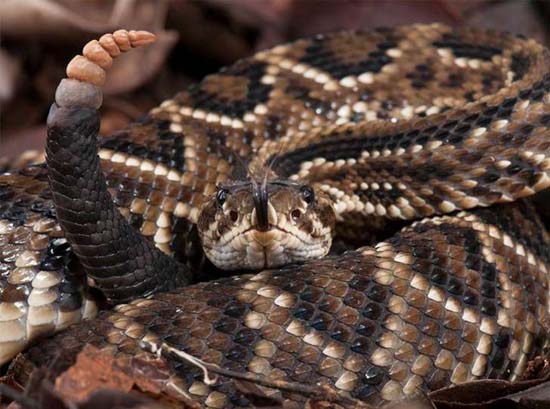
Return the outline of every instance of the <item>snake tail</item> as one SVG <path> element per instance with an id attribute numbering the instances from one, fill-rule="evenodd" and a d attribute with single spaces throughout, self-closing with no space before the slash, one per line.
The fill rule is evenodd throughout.
<path id="1" fill-rule="evenodd" d="M 90 285 L 102 291 L 110 302 L 115 303 L 127 301 L 137 296 L 141 296 L 187 284 L 192 280 L 188 269 L 164 254 L 131 227 L 115 206 L 100 167 L 100 160 L 97 153 L 97 139 L 100 121 L 97 109 L 101 104 L 101 91 L 99 87 L 104 84 L 104 68 L 108 68 L 108 57 L 112 58 L 129 48 L 151 42 L 153 38 L 145 32 L 128 32 L 120 30 L 112 35 L 103 36 L 99 41 L 91 42 L 84 48 L 84 55 L 73 59 L 67 69 L 68 79 L 62 80 L 56 93 L 56 102 L 52 107 L 48 118 L 47 161 L 49 172 L 49 180 L 58 220 L 64 231 L 69 242 L 85 268 Z"/>

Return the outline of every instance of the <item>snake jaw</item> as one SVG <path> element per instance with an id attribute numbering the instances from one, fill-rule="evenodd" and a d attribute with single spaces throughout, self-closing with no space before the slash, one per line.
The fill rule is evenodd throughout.
<path id="1" fill-rule="evenodd" d="M 279 267 L 286 264 L 320 258 L 326 255 L 330 249 L 332 241 L 332 229 L 326 229 L 323 233 L 312 239 L 311 235 L 298 232 L 288 231 L 273 225 L 268 231 L 263 231 L 253 228 L 234 234 L 229 238 L 220 238 L 219 244 L 214 246 L 204 246 L 207 256 L 217 267 L 230 270 L 231 269 L 244 268 L 254 270 Z"/>
<path id="2" fill-rule="evenodd" d="M 262 231 L 256 230 L 251 231 L 251 235 L 253 236 L 253 241 L 259 245 L 264 248 L 269 248 L 274 242 L 279 241 L 278 239 L 280 235 L 280 231 L 272 228 L 272 229 L 266 231 Z"/>
<path id="3" fill-rule="evenodd" d="M 236 187 L 223 187 L 228 194 L 222 205 L 215 197 L 206 203 L 200 214 L 197 226 L 205 253 L 212 263 L 221 269 L 229 270 L 241 268 L 254 270 L 278 267 L 289 263 L 300 262 L 325 256 L 329 252 L 332 242 L 335 218 L 331 203 L 321 192 L 315 201 L 309 203 L 303 200 L 301 185 L 277 182 L 269 185 L 269 196 L 266 206 L 266 217 L 264 223 L 260 223 L 252 185 L 240 184 Z"/>

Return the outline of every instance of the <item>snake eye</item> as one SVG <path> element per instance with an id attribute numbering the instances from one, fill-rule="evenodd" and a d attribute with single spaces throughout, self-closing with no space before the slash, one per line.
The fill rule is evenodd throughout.
<path id="1" fill-rule="evenodd" d="M 312 188 L 308 186 L 303 186 L 300 190 L 303 198 L 305 202 L 309 204 L 313 202 L 315 196 Z"/>
<path id="2" fill-rule="evenodd" d="M 229 215 L 231 220 L 233 221 L 231 222 L 236 222 L 238 219 L 238 214 L 237 212 L 232 210 L 233 211 L 230 211 Z"/>
<path id="3" fill-rule="evenodd" d="M 218 190 L 217 194 L 216 195 L 216 200 L 217 202 L 220 206 L 224 204 L 226 200 L 228 192 L 226 191 L 228 190 L 221 188 L 223 189 Z"/>

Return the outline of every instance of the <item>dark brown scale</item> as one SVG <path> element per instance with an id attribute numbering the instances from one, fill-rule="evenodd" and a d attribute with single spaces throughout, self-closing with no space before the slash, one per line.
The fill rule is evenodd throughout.
<path id="1" fill-rule="evenodd" d="M 222 71 L 217 77 L 212 77 L 219 81 L 211 89 L 199 86 L 192 87 L 190 90 L 190 97 L 193 103 L 196 108 L 225 115 L 232 117 L 242 117 L 246 111 L 251 111 L 259 103 L 266 102 L 272 87 L 261 83 L 260 80 L 264 73 L 265 67 L 264 63 L 248 63 L 242 62 Z M 227 85 L 231 84 L 231 78 L 245 79 L 242 84 L 235 87 L 232 95 L 218 97 L 217 94 L 222 92 Z M 204 84 L 208 85 L 209 77 L 206 78 Z"/>
<path id="2" fill-rule="evenodd" d="M 460 37 L 454 34 L 444 34 L 442 40 L 433 43 L 434 46 L 440 48 L 451 48 L 451 49 L 456 57 L 478 58 L 485 60 L 490 60 L 494 55 L 498 55 L 502 53 L 502 50 L 496 47 L 472 44 L 466 43 L 461 41 Z"/>
<path id="3" fill-rule="evenodd" d="M 286 90 L 287 94 L 303 102 L 306 108 L 314 110 L 319 115 L 325 114 L 331 110 L 331 103 L 321 100 L 310 95 L 310 90 L 306 87 L 298 85 L 291 81 Z M 280 129 L 277 129 L 276 125 L 279 119 L 277 117 L 271 116 L 269 119 L 269 126 L 270 134 L 276 135 L 280 135 Z"/>
<path id="4" fill-rule="evenodd" d="M 411 84 L 414 88 L 418 89 L 426 87 L 429 81 L 433 80 L 433 72 L 429 65 L 425 64 L 420 64 L 415 67 L 415 71 L 406 74 L 406 77 L 411 80 Z"/>
<path id="5" fill-rule="evenodd" d="M 305 53 L 300 59 L 300 61 L 325 71 L 335 78 L 340 79 L 350 75 L 359 75 L 365 72 L 379 72 L 383 67 L 391 62 L 392 58 L 386 55 L 384 51 L 390 46 L 396 43 L 396 39 L 391 32 L 386 38 L 380 37 L 380 41 L 377 46 L 367 50 L 363 50 L 359 47 L 355 50 L 351 47 L 346 50 L 348 53 L 344 54 L 339 50 L 334 50 L 331 45 L 331 38 L 327 36 L 319 35 L 313 38 L 310 45 L 306 48 Z M 360 38 L 352 38 L 353 41 L 360 42 Z M 364 44 L 370 44 L 365 41 Z"/>

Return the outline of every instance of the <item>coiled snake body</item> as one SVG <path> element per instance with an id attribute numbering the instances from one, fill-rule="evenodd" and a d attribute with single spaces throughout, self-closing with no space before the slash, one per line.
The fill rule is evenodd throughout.
<path id="1" fill-rule="evenodd" d="M 439 25 L 416 25 L 365 33 L 342 32 L 279 46 L 233 65 L 154 109 L 139 123 L 99 142 L 99 162 L 95 138 L 98 130 L 97 97 L 80 105 L 69 98 L 50 112 L 48 148 L 49 190 L 45 165 L 0 175 L 0 263 L 3 290 L 0 308 L 0 351 L 5 362 L 38 334 L 51 332 L 95 313 L 94 303 L 81 291 L 83 275 L 112 302 L 128 301 L 29 349 L 24 357 L 35 365 L 47 363 L 62 350 L 69 362 L 87 341 L 122 355 L 145 354 L 138 341 L 165 342 L 220 367 L 298 382 L 330 384 L 342 394 L 373 403 L 469 380 L 490 377 L 516 379 L 548 340 L 549 235 L 525 197 L 550 186 L 550 53 L 536 42 L 516 36 L 467 29 L 455 30 Z M 192 398 L 210 407 L 249 406 L 230 380 L 207 387 L 198 368 L 184 364 L 175 368 L 175 383 Z M 317 259 L 328 251 L 334 222 L 338 233 L 355 239 L 382 219 L 417 220 L 374 246 Z M 173 289 L 192 281 L 190 272 L 212 267 L 203 256 L 199 234 L 208 257 L 219 267 L 273 269 Z M 298 403 L 302 397 L 265 388 L 267 393 Z M 240 166 L 237 156 L 248 160 L 248 166 Z"/>

